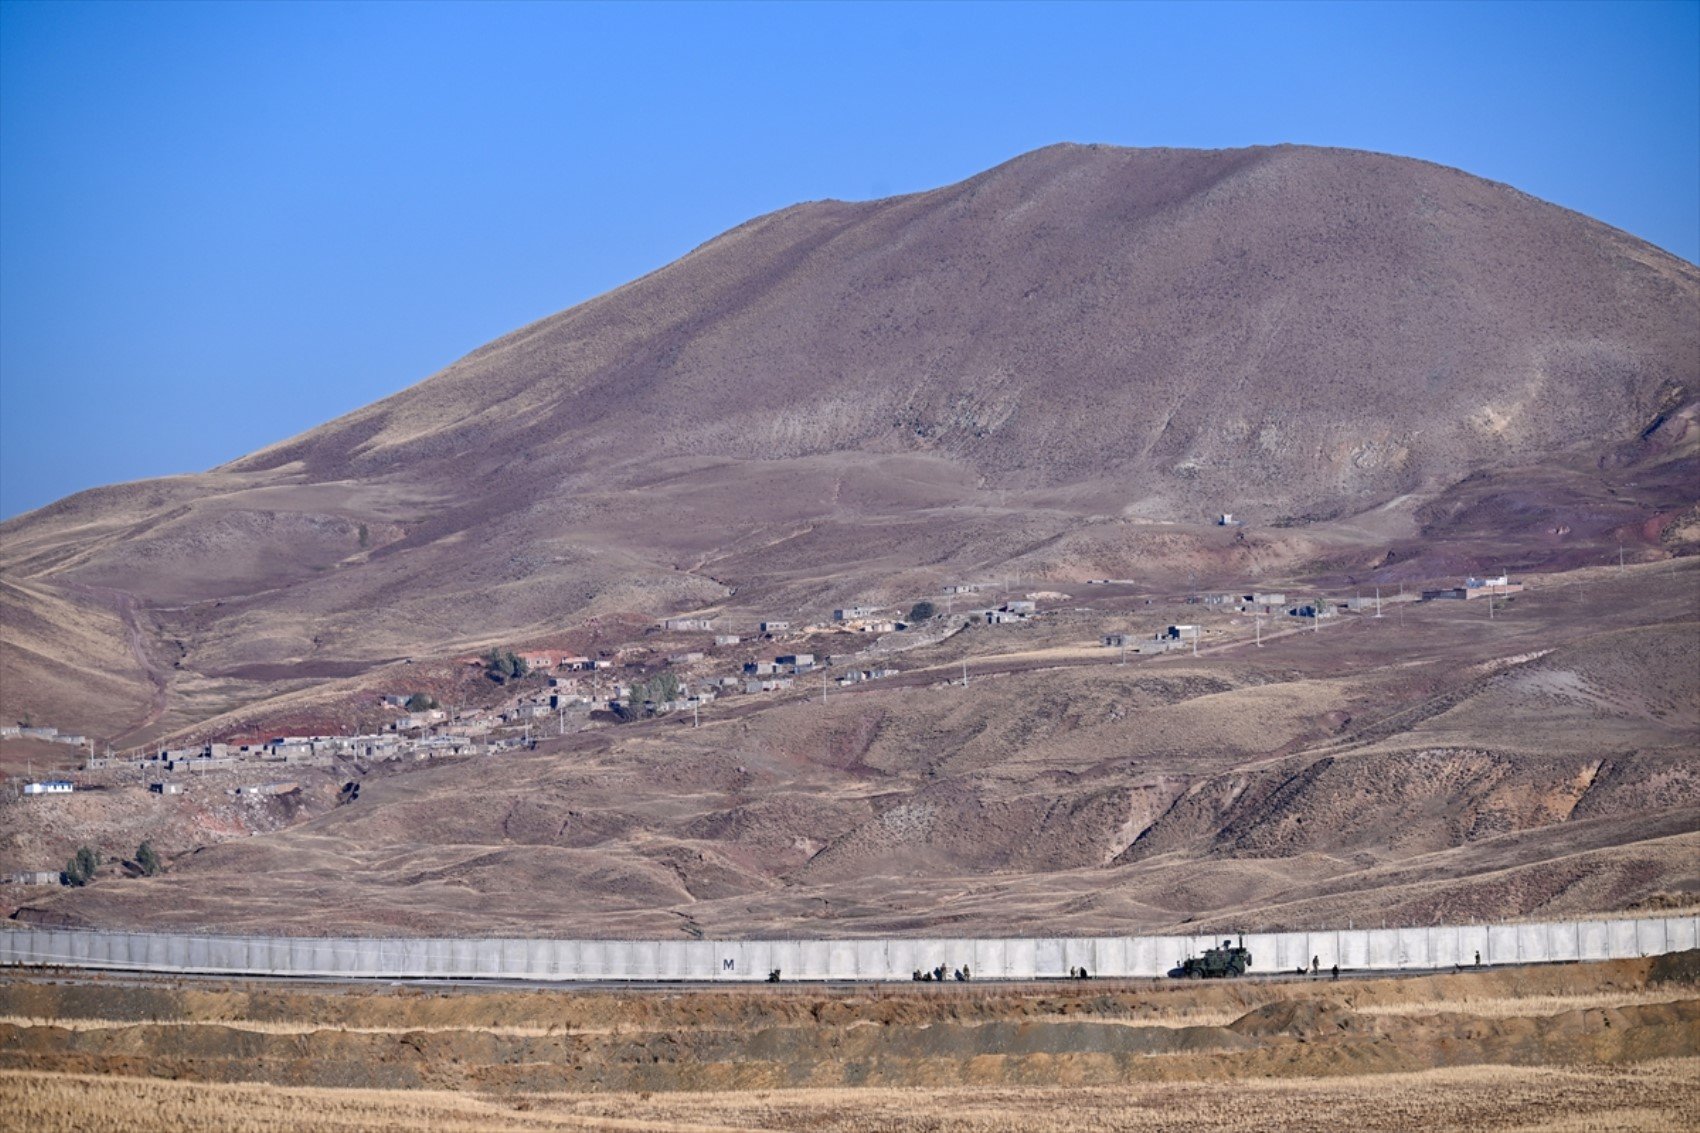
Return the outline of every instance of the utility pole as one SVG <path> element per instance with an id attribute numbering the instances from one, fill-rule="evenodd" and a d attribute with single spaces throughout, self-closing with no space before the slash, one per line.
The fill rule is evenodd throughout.
<path id="1" fill-rule="evenodd" d="M 1376 611 L 1375 618 L 1382 618 L 1381 594 L 1380 596 L 1379 586 L 1376 587 Z"/>
<path id="2" fill-rule="evenodd" d="M 700 712 L 699 714 L 700 703 L 693 700 L 693 728 L 700 727 Z"/>
<path id="3" fill-rule="evenodd" d="M 1624 548 L 1623 544 L 1620 543 L 1618 548 L 1619 556 L 1619 569 L 1620 573 L 1623 571 L 1625 563 Z"/>
<path id="4" fill-rule="evenodd" d="M 1119 664 L 1125 667 L 1126 661 L 1126 650 L 1125 635 L 1122 639 L 1120 649 L 1120 659 Z"/>
<path id="5" fill-rule="evenodd" d="M 965 658 L 962 662 L 963 680 L 963 686 L 964 688 L 968 687 L 969 681 L 969 676 Z"/>
<path id="6" fill-rule="evenodd" d="M 827 675 L 823 668 L 822 675 L 822 701 L 823 705 L 827 703 L 828 686 Z"/>
<path id="7" fill-rule="evenodd" d="M 1198 643 L 1201 632 L 1201 627 L 1194 626 L 1193 639 L 1193 648 L 1192 652 L 1194 657 L 1198 656 Z"/>
<path id="8" fill-rule="evenodd" d="M 1254 623 L 1256 638 L 1256 646 L 1261 649 L 1261 615 L 1254 615 Z"/>

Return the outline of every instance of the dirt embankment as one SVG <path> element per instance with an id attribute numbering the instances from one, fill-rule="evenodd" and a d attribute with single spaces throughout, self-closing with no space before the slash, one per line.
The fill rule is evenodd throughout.
<path id="1" fill-rule="evenodd" d="M 1398 979 L 1224 983 L 1219 985 L 1085 984 L 1057 988 L 881 989 L 841 998 L 815 989 L 708 991 L 677 994 L 196 989 L 117 983 L 14 983 L 0 988 L 0 1070 L 172 1078 L 208 1082 L 263 1082 L 294 1087 L 441 1089 L 493 1093 L 1052 1086 L 1398 1073 L 1467 1066 L 1619 1065 L 1665 1058 L 1700 1058 L 1700 954 L 1687 957 Z"/>

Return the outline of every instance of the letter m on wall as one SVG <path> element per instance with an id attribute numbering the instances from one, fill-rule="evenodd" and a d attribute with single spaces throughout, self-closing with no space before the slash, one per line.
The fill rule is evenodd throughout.
<path id="1" fill-rule="evenodd" d="M 722 971 L 735 971 L 735 958 L 723 958 L 722 965 Z"/>

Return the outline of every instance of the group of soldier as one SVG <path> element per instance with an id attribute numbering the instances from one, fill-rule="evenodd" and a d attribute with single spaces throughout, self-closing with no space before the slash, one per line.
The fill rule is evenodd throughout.
<path id="1" fill-rule="evenodd" d="M 946 965 L 941 964 L 930 970 L 916 969 L 912 975 L 913 982 L 945 982 L 950 979 L 964 983 L 972 978 L 969 966 L 965 964 L 960 968 L 949 970 Z M 1070 967 L 1069 978 L 1084 980 L 1090 978 L 1088 970 L 1083 967 Z"/>

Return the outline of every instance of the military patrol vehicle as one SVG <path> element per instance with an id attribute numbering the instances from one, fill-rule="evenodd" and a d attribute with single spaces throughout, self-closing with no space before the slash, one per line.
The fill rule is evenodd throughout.
<path id="1" fill-rule="evenodd" d="M 1240 946 L 1234 946 L 1231 940 L 1223 940 L 1221 948 L 1207 948 L 1202 957 L 1187 958 L 1180 966 L 1170 972 L 1171 977 L 1192 979 L 1237 977 L 1244 975 L 1252 963 L 1250 950 L 1244 947 L 1242 937 Z"/>

